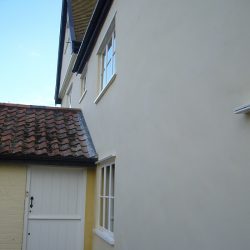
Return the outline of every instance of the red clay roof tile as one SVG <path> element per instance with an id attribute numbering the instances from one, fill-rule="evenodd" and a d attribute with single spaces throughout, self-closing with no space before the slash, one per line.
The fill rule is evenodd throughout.
<path id="1" fill-rule="evenodd" d="M 47 107 L 0 103 L 0 160 L 23 160 L 21 159 L 40 161 L 58 161 L 76 163 L 82 164 L 85 163 L 91 164 L 95 162 L 96 158 L 96 153 L 83 116 L 80 110 L 74 109 Z"/>

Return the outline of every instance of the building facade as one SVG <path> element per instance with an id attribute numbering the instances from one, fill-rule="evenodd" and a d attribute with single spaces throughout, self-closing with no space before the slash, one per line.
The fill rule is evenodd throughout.
<path id="1" fill-rule="evenodd" d="M 64 1 L 58 61 L 57 82 L 55 100 L 64 107 L 80 108 L 84 115 L 98 155 L 95 184 L 95 220 L 92 236 L 92 250 L 147 250 L 180 249 L 205 250 L 234 249 L 249 250 L 250 246 L 250 188 L 249 179 L 250 175 L 248 145 L 250 138 L 250 129 L 249 116 L 245 114 L 234 114 L 233 109 L 250 101 L 250 55 L 249 15 L 250 2 L 241 0 L 181 1 L 151 1 L 147 0 L 129 1 L 120 0 L 108 1 L 97 1 L 91 8 L 85 0 L 81 14 L 92 12 L 87 18 L 88 23 L 83 29 L 80 45 L 74 51 L 72 38 L 78 27 L 78 16 L 71 9 L 72 4 L 77 10 L 77 1 Z"/>

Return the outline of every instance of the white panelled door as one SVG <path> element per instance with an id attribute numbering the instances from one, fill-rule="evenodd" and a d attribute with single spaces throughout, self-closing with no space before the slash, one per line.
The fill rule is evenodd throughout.
<path id="1" fill-rule="evenodd" d="M 83 250 L 83 222 L 85 195 L 85 182 L 83 169 L 79 168 L 40 167 L 30 167 L 30 180 L 28 200 L 26 206 L 28 210 L 27 212 L 26 245 L 26 250 Z"/>

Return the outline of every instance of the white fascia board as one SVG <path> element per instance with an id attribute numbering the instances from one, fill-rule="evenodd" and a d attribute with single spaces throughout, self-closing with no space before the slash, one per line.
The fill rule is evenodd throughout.
<path id="1" fill-rule="evenodd" d="M 67 70 L 64 80 L 59 92 L 59 98 L 63 98 L 67 89 L 71 78 L 73 74 L 72 72 L 73 66 L 75 62 L 77 55 L 73 53 L 72 53 L 69 64 Z"/>
<path id="2" fill-rule="evenodd" d="M 250 104 L 246 104 L 244 105 L 243 105 L 234 109 L 234 114 L 239 114 L 244 113 L 245 114 L 250 112 Z"/>

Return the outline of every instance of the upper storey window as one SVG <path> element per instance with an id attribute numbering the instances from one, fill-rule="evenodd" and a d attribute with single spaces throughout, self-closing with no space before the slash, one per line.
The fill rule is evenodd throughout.
<path id="1" fill-rule="evenodd" d="M 72 87 L 73 83 L 72 82 L 68 89 L 66 93 L 66 97 L 67 105 L 68 108 L 72 108 L 72 96 L 71 98 L 72 92 Z"/>
<path id="2" fill-rule="evenodd" d="M 80 95 L 79 104 L 82 101 L 87 91 L 86 87 L 87 79 L 87 65 L 85 65 L 85 67 L 80 78 Z"/>
<path id="3" fill-rule="evenodd" d="M 98 86 L 98 95 L 95 100 L 96 101 L 93 102 L 98 103 L 109 87 L 114 81 L 116 77 L 117 72 L 116 71 L 117 66 L 116 63 L 116 41 L 115 20 L 115 16 L 111 22 L 111 23 L 104 36 L 98 51 L 97 53 L 98 57 L 99 65 Z"/>
<path id="4" fill-rule="evenodd" d="M 116 72 L 116 59 L 115 61 L 116 53 L 116 36 L 115 31 L 114 29 L 110 36 L 105 45 L 101 54 L 102 65 L 101 80 L 101 90 L 103 90 L 113 78 Z"/>

